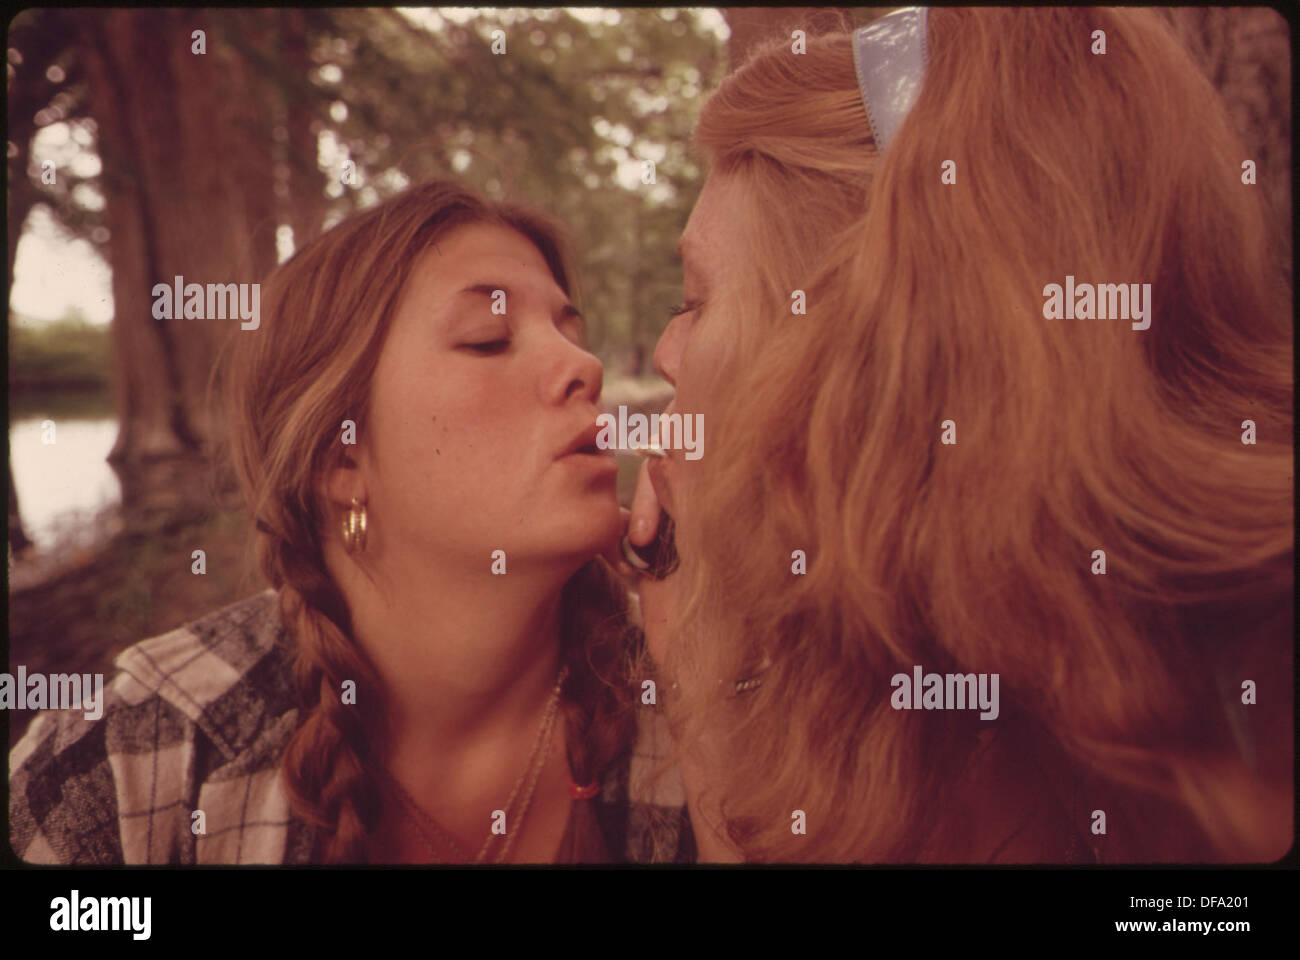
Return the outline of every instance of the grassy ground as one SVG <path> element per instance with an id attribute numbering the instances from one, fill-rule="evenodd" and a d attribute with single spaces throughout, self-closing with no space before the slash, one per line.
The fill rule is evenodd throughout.
<path id="1" fill-rule="evenodd" d="M 109 327 L 105 325 L 92 325 L 74 316 L 59 321 L 38 324 L 10 323 L 9 389 L 12 395 L 34 390 L 46 392 L 57 389 L 107 390 L 109 382 L 111 344 Z"/>
<path id="2" fill-rule="evenodd" d="M 111 675 L 114 657 L 132 643 L 168 630 L 264 588 L 248 553 L 250 524 L 245 514 L 231 511 L 174 525 L 149 538 L 121 534 L 84 562 L 36 586 L 9 595 L 9 671 L 22 664 L 31 672 L 72 672 Z M 30 711 L 4 711 L 9 721 L 8 741 L 11 749 L 34 716 Z M 202 548 L 206 555 L 206 574 L 191 573 L 191 553 Z"/>

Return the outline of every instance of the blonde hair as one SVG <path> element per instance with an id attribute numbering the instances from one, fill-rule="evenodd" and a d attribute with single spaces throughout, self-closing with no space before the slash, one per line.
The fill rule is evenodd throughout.
<path id="1" fill-rule="evenodd" d="M 569 264 L 558 226 L 536 211 L 514 204 L 491 204 L 455 182 L 439 180 L 413 188 L 353 216 L 302 248 L 267 280 L 265 321 L 256 333 L 235 333 L 225 385 L 232 461 L 242 492 L 257 523 L 260 568 L 278 593 L 282 617 L 293 646 L 295 675 L 300 701 L 300 724 L 284 754 L 283 767 L 295 811 L 322 830 L 318 857 L 329 862 L 364 862 L 367 835 L 376 825 L 380 802 L 371 744 L 389 734 L 376 711 L 356 711 L 339 703 L 342 681 L 356 681 L 358 702 L 381 702 L 383 694 L 375 669 L 353 638 L 345 599 L 327 572 L 321 548 L 327 523 L 337 523 L 337 514 L 317 496 L 316 479 L 338 462 L 337 426 L 350 417 L 363 429 L 374 371 L 402 290 L 417 257 L 446 232 L 470 223 L 492 223 L 516 230 L 538 247 L 559 286 L 572 295 Z M 629 745 L 633 730 L 625 683 L 627 592 L 605 562 L 596 557 L 571 578 L 562 591 L 562 657 L 571 669 L 563 691 L 570 771 L 580 784 L 593 780 Z"/>
<path id="2" fill-rule="evenodd" d="M 1291 660 L 1294 572 L 1290 302 L 1257 189 L 1241 184 L 1242 148 L 1215 93 L 1157 14 L 1136 9 L 935 9 L 930 12 L 930 65 L 916 105 L 883 156 L 872 142 L 847 32 L 809 40 L 801 57 L 779 42 L 760 50 L 704 104 L 694 139 L 745 200 L 728 214 L 747 238 L 726 290 L 712 292 L 696 323 L 724 314 L 738 337 L 717 378 L 729 387 L 710 410 L 710 453 L 684 477 L 677 527 L 684 588 L 664 669 L 683 685 L 673 719 L 687 748 L 709 735 L 727 834 L 749 860 L 822 861 L 959 860 L 1001 837 L 976 838 L 949 812 L 964 799 L 978 731 L 996 729 L 1003 755 L 1024 757 L 1084 808 L 1046 813 L 1049 835 L 1087 834 L 1093 808 L 1107 810 L 1111 835 L 1094 843 L 1102 860 L 1269 859 L 1290 846 Z M 1000 674 L 1002 715 L 990 724 L 965 711 L 894 711 L 889 678 L 916 665 L 938 672 Z M 1127 321 L 1044 320 L 1042 288 L 1071 274 L 1086 282 L 1151 282 L 1155 309 L 1149 331 L 1133 332 Z M 768 661 L 761 688 L 736 699 L 715 696 Z M 792 809 L 806 811 L 808 836 L 791 835 Z M 1088 52 L 1092 30 L 1106 30 L 1106 56 Z M 794 289 L 806 291 L 807 316 L 790 314 Z M 939 444 L 943 421 L 955 421 L 959 443 Z M 1106 550 L 1107 576 L 1091 574 L 1094 549 Z M 1244 680 L 1258 686 L 1258 706 L 1240 702 Z M 807 575 L 792 575 L 793 550 L 806 551 Z M 1245 419 L 1256 421 L 1257 444 L 1240 441 Z M 940 181 L 947 160 L 955 161 L 956 185 Z M 1265 815 L 1251 793 L 1279 801 Z"/>

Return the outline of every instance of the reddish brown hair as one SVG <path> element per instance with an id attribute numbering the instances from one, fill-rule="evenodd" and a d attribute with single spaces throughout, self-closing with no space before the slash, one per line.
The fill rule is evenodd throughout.
<path id="1" fill-rule="evenodd" d="M 332 862 L 363 862 L 367 835 L 376 825 L 379 802 L 373 742 L 387 734 L 380 717 L 343 706 L 338 695 L 343 680 L 356 680 L 358 702 L 382 702 L 383 693 L 373 665 L 354 641 L 345 599 L 326 571 L 322 540 L 338 529 L 337 514 L 317 494 L 317 479 L 338 462 L 337 425 L 360 409 L 362 429 L 374 370 L 403 287 L 418 256 L 441 236 L 462 225 L 487 222 L 516 230 L 538 247 L 558 284 L 572 296 L 571 271 L 559 227 L 539 212 L 518 205 L 489 203 L 460 184 L 442 179 L 407 190 L 346 220 L 296 252 L 265 284 L 265 319 L 258 331 L 236 333 L 225 382 L 232 458 L 241 489 L 256 520 L 261 569 L 279 595 L 282 617 L 294 645 L 301 722 L 286 751 L 282 764 L 296 811 L 322 829 L 321 859 Z M 585 565 L 564 588 L 562 602 L 563 659 L 571 668 L 563 693 L 571 774 L 582 784 L 594 779 L 629 744 L 633 729 L 622 677 L 627 609 L 626 590 L 599 557 Z"/>
<path id="2" fill-rule="evenodd" d="M 1010 835 L 956 811 L 988 811 L 1042 786 L 1032 859 L 1064 860 L 1067 837 L 1089 840 L 1102 860 L 1253 860 L 1278 858 L 1292 842 L 1293 433 L 1290 304 L 1258 190 L 1242 183 L 1243 150 L 1214 91 L 1157 13 L 1133 9 L 932 9 L 929 64 L 919 100 L 883 155 L 872 142 L 847 33 L 809 39 L 803 56 L 782 41 L 761 50 L 705 103 L 695 139 L 747 200 L 731 214 L 746 237 L 728 290 L 712 291 L 698 323 L 725 312 L 739 336 L 724 375 L 730 387 L 710 416 L 710 452 L 686 478 L 677 527 L 685 589 L 665 670 L 683 684 L 675 721 L 688 746 L 707 732 L 720 741 L 714 772 L 730 838 L 752 860 L 871 861 L 988 859 Z M 916 665 L 928 671 L 1000 674 L 1002 716 L 989 725 L 964 712 L 892 710 L 890 677 Z M 1045 321 L 1042 288 L 1071 274 L 1086 282 L 1151 282 L 1155 312 L 1149 331 L 1133 331 L 1125 320 Z M 1023 780 L 974 787 L 978 733 L 992 729 L 1001 766 L 1024 771 Z M 715 698 L 768 658 L 762 687 L 739 699 Z M 808 316 L 791 316 L 791 290 L 806 291 Z M 790 812 L 806 811 L 808 836 L 792 835 Z M 1108 813 L 1108 836 L 1089 834 L 1096 809 Z M 791 574 L 792 550 L 807 551 L 807 575 Z M 956 421 L 957 444 L 939 444 L 943 420 Z M 1089 52 L 1095 29 L 1106 31 L 1106 55 Z M 1105 577 L 1090 572 L 1097 548 L 1109 558 Z M 1244 420 L 1255 421 L 1258 443 L 1242 444 Z M 1257 705 L 1241 702 L 1246 680 L 1257 685 Z M 940 181 L 945 161 L 955 162 L 956 184 Z"/>

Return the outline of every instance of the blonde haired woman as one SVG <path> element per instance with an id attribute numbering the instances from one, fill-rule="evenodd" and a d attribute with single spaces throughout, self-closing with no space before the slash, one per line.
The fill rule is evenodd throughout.
<path id="1" fill-rule="evenodd" d="M 1143 9 L 943 9 L 897 13 L 870 30 L 809 39 L 805 56 L 774 43 L 729 77 L 703 108 L 695 136 L 712 169 L 683 239 L 686 301 L 659 342 L 655 364 L 677 388 L 674 409 L 706 419 L 710 446 L 696 463 L 671 450 L 637 490 L 630 541 L 649 542 L 661 506 L 675 519 L 680 572 L 641 588 L 651 646 L 678 690 L 672 704 L 702 859 L 834 862 L 1183 862 L 1276 860 L 1292 845 L 1293 430 L 1290 307 L 1257 188 L 1242 183 L 1244 153 L 1213 90 L 1157 14 Z M 1149 327 L 1139 317 L 1048 319 L 1047 290 L 1067 282 L 1151 285 Z M 898 694 L 919 666 L 923 675 L 999 677 L 997 711 Z"/>
<path id="2" fill-rule="evenodd" d="M 26 861 L 77 863 L 415 863 L 606 862 L 647 857 L 653 837 L 669 858 L 693 855 L 682 809 L 657 806 L 634 793 L 639 722 L 638 634 L 628 629 L 626 594 L 599 554 L 620 529 L 612 459 L 594 446 L 602 367 L 587 349 L 557 228 L 527 208 L 492 205 L 450 181 L 410 189 L 349 219 L 297 252 L 267 284 L 268 314 L 257 332 L 235 332 L 226 385 L 233 465 L 257 526 L 261 568 L 273 590 L 124 652 L 101 721 L 50 712 L 37 719 L 11 756 L 11 836 Z"/>

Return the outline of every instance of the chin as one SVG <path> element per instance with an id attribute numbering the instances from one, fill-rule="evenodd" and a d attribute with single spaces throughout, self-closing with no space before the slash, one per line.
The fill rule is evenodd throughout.
<path id="1" fill-rule="evenodd" d="M 621 532 L 621 518 L 617 501 L 611 489 L 608 495 L 593 495 L 583 498 L 573 506 L 566 519 L 556 518 L 556 532 L 555 543 L 566 553 L 583 553 L 594 555 L 604 551 Z"/>

